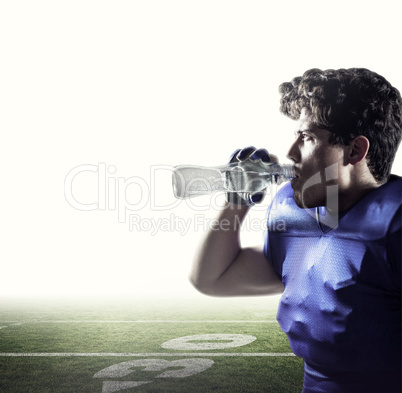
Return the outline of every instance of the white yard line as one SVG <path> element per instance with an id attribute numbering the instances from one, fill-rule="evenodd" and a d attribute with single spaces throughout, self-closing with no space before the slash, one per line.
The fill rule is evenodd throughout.
<path id="1" fill-rule="evenodd" d="M 9 323 L 9 325 L 4 326 L 0 326 L 0 329 L 9 328 L 7 327 L 14 326 L 19 326 L 24 324 L 27 322 L 23 322 L 9 321 L 4 321 L 1 323 Z"/>
<path id="2" fill-rule="evenodd" d="M 37 323 L 45 324 L 56 324 L 79 323 L 123 323 L 185 323 L 277 323 L 277 320 L 260 320 L 256 321 L 240 320 L 33 320 L 31 321 L 26 321 L 19 323 L 14 322 L 16 321 L 4 321 L 1 323 L 8 323 L 17 325 Z M 3 326 L 2 329 L 9 326 Z"/>
<path id="3" fill-rule="evenodd" d="M 196 352 L 192 353 L 0 353 L 0 357 L 283 357 L 296 356 L 292 353 L 207 353 L 203 353 Z"/>

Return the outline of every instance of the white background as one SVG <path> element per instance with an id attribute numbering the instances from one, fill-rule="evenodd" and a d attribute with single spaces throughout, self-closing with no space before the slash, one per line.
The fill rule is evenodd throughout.
<path id="1" fill-rule="evenodd" d="M 335 68 L 366 67 L 383 75 L 397 88 L 402 89 L 400 46 L 400 11 L 397 1 L 277 1 L 133 1 L 20 1 L 0 2 L 0 110 L 1 226 L 0 251 L 1 275 L 0 296 L 5 297 L 19 296 L 94 295 L 195 294 L 187 279 L 192 257 L 204 231 L 194 217 L 200 213 L 204 224 L 216 214 L 215 209 L 200 210 L 209 200 L 202 197 L 197 200 L 198 210 L 184 202 L 177 204 L 172 193 L 169 170 L 155 172 L 155 181 L 151 180 L 152 167 L 184 164 L 217 165 L 225 163 L 234 149 L 250 145 L 263 147 L 285 159 L 287 147 L 293 139 L 294 123 L 279 114 L 278 84 L 301 74 L 309 68 Z M 65 198 L 65 180 L 70 171 L 84 164 L 109 168 L 112 173 L 106 172 L 106 184 L 142 179 L 126 188 L 124 195 L 131 204 L 143 207 L 137 211 L 127 211 L 127 222 L 118 222 L 118 208 L 113 208 L 113 189 L 102 189 L 106 204 L 104 210 L 82 211 L 71 206 Z M 74 178 L 72 192 L 80 203 L 96 203 L 98 198 L 97 172 L 82 172 Z M 245 243 L 262 242 L 262 231 L 252 225 L 244 235 Z M 398 152 L 393 172 L 401 175 L 402 151 Z M 192 226 L 182 235 L 179 220 L 187 220 Z M 264 217 L 264 210 L 253 212 L 258 224 Z M 165 225 L 154 233 L 149 227 L 153 222 Z M 129 217 L 133 214 L 138 226 L 130 230 Z M 161 210 L 152 207 L 151 195 Z"/>

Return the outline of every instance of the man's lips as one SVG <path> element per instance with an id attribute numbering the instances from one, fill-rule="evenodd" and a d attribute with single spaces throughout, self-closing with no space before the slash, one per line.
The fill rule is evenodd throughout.
<path id="1" fill-rule="evenodd" d="M 295 177 L 291 180 L 291 185 L 293 188 L 295 184 L 299 181 L 300 175 L 300 171 L 296 168 L 294 168 Z"/>

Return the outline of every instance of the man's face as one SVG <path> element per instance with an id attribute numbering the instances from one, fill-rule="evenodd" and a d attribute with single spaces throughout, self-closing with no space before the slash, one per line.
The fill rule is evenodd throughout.
<path id="1" fill-rule="evenodd" d="M 331 132 L 314 125 L 304 111 L 302 111 L 296 134 L 296 139 L 290 148 L 288 154 L 288 158 L 294 162 L 297 177 L 292 180 L 291 184 L 294 191 L 294 198 L 298 206 L 302 208 L 311 208 L 319 206 L 331 207 L 331 200 L 337 204 L 339 180 L 341 178 L 344 158 L 344 147 L 337 145 L 332 145 L 328 143 Z"/>

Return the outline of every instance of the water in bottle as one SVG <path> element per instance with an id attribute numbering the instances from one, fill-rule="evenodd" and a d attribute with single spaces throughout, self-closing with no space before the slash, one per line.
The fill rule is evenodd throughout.
<path id="1" fill-rule="evenodd" d="M 184 199 L 196 196 L 210 194 L 217 191 L 232 192 L 246 192 L 253 193 L 261 191 L 267 188 L 271 183 L 280 184 L 283 182 L 288 181 L 295 177 L 293 165 L 281 165 L 277 163 L 266 163 L 261 160 L 247 160 L 236 162 L 221 166 L 211 167 L 188 165 L 181 165 L 174 168 L 172 179 L 173 183 L 173 189 L 175 197 L 180 199 Z"/>

